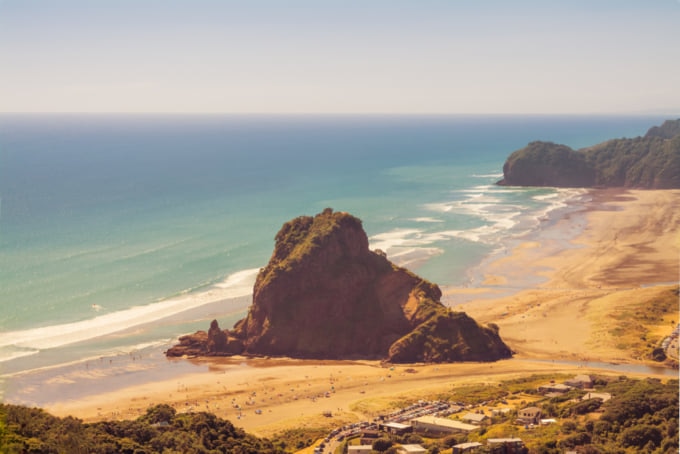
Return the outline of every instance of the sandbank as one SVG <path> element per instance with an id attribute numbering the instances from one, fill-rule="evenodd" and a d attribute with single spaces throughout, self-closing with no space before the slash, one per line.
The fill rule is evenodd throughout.
<path id="1" fill-rule="evenodd" d="M 69 398 L 50 403 L 46 409 L 58 415 L 74 415 L 87 421 L 116 418 L 135 418 L 152 404 L 169 403 L 181 411 L 210 411 L 257 435 L 270 436 L 286 428 L 316 427 L 322 424 L 335 425 L 369 418 L 399 398 L 415 399 L 445 391 L 458 384 L 489 383 L 536 373 L 583 373 L 590 370 L 621 374 L 593 362 L 643 364 L 646 359 L 632 357 L 629 351 L 618 348 L 616 338 L 606 330 L 609 316 L 635 302 L 677 284 L 679 268 L 680 191 L 646 191 L 594 190 L 582 210 L 559 220 L 546 229 L 520 243 L 508 254 L 485 266 L 483 279 L 478 288 L 445 288 L 446 301 L 465 311 L 482 323 L 497 323 L 503 338 L 516 353 L 515 358 L 500 362 L 433 365 L 386 365 L 369 361 L 306 361 L 287 359 L 247 359 L 238 357 L 196 361 L 197 371 L 110 391 L 105 389 L 82 398 Z M 328 422 L 321 414 L 327 410 L 334 416 Z M 639 373 L 649 376 L 655 372 L 651 369 Z M 678 313 L 669 315 L 677 324 Z"/>

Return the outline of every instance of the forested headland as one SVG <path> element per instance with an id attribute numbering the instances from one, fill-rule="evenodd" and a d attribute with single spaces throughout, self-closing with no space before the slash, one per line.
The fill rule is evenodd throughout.
<path id="1" fill-rule="evenodd" d="M 503 167 L 504 178 L 498 184 L 510 186 L 590 187 L 616 187 L 646 189 L 680 189 L 680 119 L 666 121 L 663 125 L 652 127 L 643 137 L 614 139 L 586 148 L 575 150 L 565 145 L 541 141 L 531 142 L 525 147 L 512 153 L 507 159 Z"/>

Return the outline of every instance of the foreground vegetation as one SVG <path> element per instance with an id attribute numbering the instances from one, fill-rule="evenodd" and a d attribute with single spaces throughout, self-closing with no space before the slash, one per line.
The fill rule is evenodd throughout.
<path id="1" fill-rule="evenodd" d="M 448 454 L 456 444 L 467 442 L 479 442 L 485 445 L 486 440 L 492 438 L 521 438 L 530 454 L 556 454 L 571 450 L 584 454 L 631 454 L 635 453 L 668 454 L 678 452 L 678 380 L 670 380 L 666 383 L 653 379 L 636 380 L 625 377 L 596 377 L 594 387 L 597 392 L 610 394 L 613 398 L 605 402 L 597 398 L 588 399 L 586 391 L 576 389 L 555 398 L 539 395 L 536 388 L 550 380 L 558 381 L 558 376 L 533 376 L 522 379 L 507 381 L 498 384 L 470 385 L 454 389 L 445 396 L 441 394 L 437 398 L 446 397 L 452 401 L 475 406 L 472 411 L 480 411 L 489 415 L 493 409 L 515 407 L 513 412 L 491 416 L 489 424 L 470 434 L 459 434 L 433 439 L 411 434 L 381 438 L 378 444 L 373 446 L 374 452 L 396 452 L 396 445 L 402 443 L 420 443 L 431 453 Z M 555 419 L 553 424 L 526 426 L 516 424 L 517 409 L 532 406 L 540 408 L 544 418 Z M 477 453 L 495 452 L 483 445 Z"/>
<path id="2" fill-rule="evenodd" d="M 493 383 L 455 387 L 449 392 L 438 394 L 437 398 L 474 406 L 474 410 L 490 415 L 493 409 L 514 408 L 511 412 L 491 416 L 491 423 L 468 435 L 454 435 L 432 439 L 413 434 L 390 438 L 386 435 L 374 445 L 375 452 L 395 452 L 398 443 L 420 443 L 432 453 L 450 453 L 454 445 L 468 441 L 477 441 L 483 444 L 490 438 L 518 437 L 523 440 L 529 453 L 555 454 L 574 449 L 580 453 L 625 454 L 640 453 L 665 454 L 678 452 L 678 380 L 661 381 L 654 379 L 635 379 L 605 376 L 595 377 L 594 388 L 599 392 L 608 393 L 613 397 L 604 403 L 599 399 L 583 399 L 587 392 L 576 389 L 554 398 L 537 394 L 537 386 L 550 380 L 559 381 L 562 377 L 545 375 Z M 324 433 L 326 429 L 292 429 L 273 436 L 274 441 L 250 436 L 227 421 L 208 413 L 179 414 L 167 404 L 150 407 L 144 416 L 132 421 L 109 421 L 87 424 L 73 417 L 57 418 L 42 410 L 3 404 L 0 408 L 0 453 L 211 453 L 291 453 L 311 445 Z M 544 418 L 554 418 L 556 423 L 527 427 L 515 424 L 516 410 L 526 406 L 540 407 Z M 389 407 L 407 405 L 406 401 L 400 399 Z"/>
<path id="3" fill-rule="evenodd" d="M 678 381 L 673 379 L 666 384 L 654 379 L 634 380 L 622 376 L 614 378 L 596 378 L 595 389 L 599 392 L 610 393 L 613 399 L 603 402 L 599 399 L 587 399 L 586 391 L 575 390 L 558 397 L 541 397 L 530 405 L 541 408 L 544 418 L 555 418 L 557 423 L 527 428 L 513 426 L 513 415 L 509 415 L 508 419 L 475 436 L 476 440 L 510 435 L 509 430 L 524 440 L 531 453 L 555 454 L 579 447 L 578 452 L 587 453 L 678 453 Z M 530 388 L 526 393 L 535 393 Z"/>
<path id="4" fill-rule="evenodd" d="M 163 404 L 149 408 L 146 414 L 133 421 L 109 421 L 87 424 L 73 417 L 57 418 L 40 409 L 2 404 L 0 411 L 0 453 L 97 453 L 148 454 L 152 453 L 177 454 L 197 453 L 272 454 L 285 453 L 285 446 L 247 434 L 241 429 L 236 428 L 229 422 L 209 413 L 179 414 L 171 406 Z"/>

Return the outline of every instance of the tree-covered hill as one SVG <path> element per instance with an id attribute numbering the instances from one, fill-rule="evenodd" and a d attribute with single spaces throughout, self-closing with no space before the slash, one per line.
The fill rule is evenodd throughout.
<path id="1" fill-rule="evenodd" d="M 144 415 L 133 421 L 109 421 L 87 424 L 74 417 L 58 418 L 40 409 L 12 405 L 0 404 L 0 453 L 52 453 L 131 454 L 172 453 L 183 454 L 192 453 L 277 454 L 286 452 L 280 444 L 276 445 L 268 440 L 249 435 L 229 422 L 209 413 L 177 414 L 173 407 L 163 404 L 150 407 Z"/>
<path id="2" fill-rule="evenodd" d="M 533 142 L 509 156 L 503 167 L 504 177 L 498 184 L 513 186 L 591 187 L 615 187 L 657 189 L 680 188 L 680 119 L 666 121 L 663 125 L 652 127 L 644 137 L 615 139 L 575 151 L 568 146 L 547 142 Z"/>

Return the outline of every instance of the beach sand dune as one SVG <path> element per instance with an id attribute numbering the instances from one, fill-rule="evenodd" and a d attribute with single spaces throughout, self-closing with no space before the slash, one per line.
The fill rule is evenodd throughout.
<path id="1" fill-rule="evenodd" d="M 620 337 L 610 329 L 614 320 L 655 298 L 677 285 L 679 266 L 680 191 L 630 191 L 596 190 L 582 212 L 561 220 L 534 238 L 518 245 L 511 253 L 488 265 L 484 282 L 480 288 L 445 288 L 447 302 L 466 301 L 457 306 L 481 322 L 499 324 L 501 336 L 517 354 L 514 359 L 499 362 L 434 365 L 391 366 L 369 361 L 304 361 L 288 359 L 262 359 L 228 358 L 198 361 L 210 364 L 209 370 L 109 392 L 103 388 L 97 396 L 52 403 L 47 409 L 58 415 L 75 415 L 87 421 L 115 418 L 135 418 L 151 404 L 169 403 L 181 411 L 210 411 L 257 435 L 270 436 L 284 429 L 317 426 L 324 423 L 323 412 L 330 411 L 333 415 L 328 425 L 368 418 L 400 398 L 415 399 L 447 390 L 459 384 L 489 382 L 536 373 L 583 373 L 588 367 L 586 361 L 645 363 L 647 358 L 636 356 L 635 349 L 622 348 Z M 676 306 L 649 330 L 661 336 L 667 323 L 669 334 L 679 317 Z M 571 365 L 558 360 L 578 362 Z"/>

